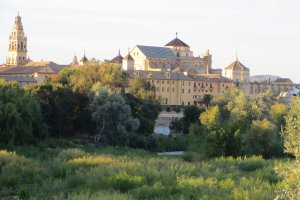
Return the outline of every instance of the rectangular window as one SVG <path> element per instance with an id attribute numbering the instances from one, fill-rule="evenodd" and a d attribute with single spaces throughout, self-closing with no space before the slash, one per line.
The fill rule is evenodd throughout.
<path id="1" fill-rule="evenodd" d="M 184 86 L 184 81 L 182 81 L 182 85 Z"/>
<path id="2" fill-rule="evenodd" d="M 172 81 L 172 84 L 175 84 L 175 81 Z"/>
<path id="3" fill-rule="evenodd" d="M 175 92 L 175 90 L 176 89 L 172 88 L 172 92 Z"/>
<path id="4" fill-rule="evenodd" d="M 182 93 L 184 93 L 184 89 L 182 89 Z"/>
<path id="5" fill-rule="evenodd" d="M 189 88 L 188 93 L 190 93 L 190 89 Z"/>

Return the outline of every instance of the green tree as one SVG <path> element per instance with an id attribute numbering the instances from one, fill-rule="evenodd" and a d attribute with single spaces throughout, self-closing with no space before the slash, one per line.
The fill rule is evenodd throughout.
<path id="1" fill-rule="evenodd" d="M 133 117 L 139 119 L 140 123 L 140 128 L 136 131 L 145 136 L 149 136 L 149 135 L 153 134 L 154 127 L 155 125 L 155 121 L 157 118 L 161 110 L 161 106 L 156 101 L 152 101 L 147 99 L 142 99 L 137 97 L 130 93 L 123 94 L 126 104 L 130 106 L 132 114 Z"/>
<path id="2" fill-rule="evenodd" d="M 209 94 L 205 94 L 203 98 L 203 101 L 207 108 L 209 107 L 211 102 L 213 98 L 213 96 Z"/>
<path id="3" fill-rule="evenodd" d="M 96 125 L 96 132 L 95 141 L 96 145 L 111 144 L 109 145 L 120 146 L 129 145 L 129 138 L 130 132 L 133 132 L 137 130 L 139 126 L 139 120 L 132 117 L 131 110 L 129 106 L 125 104 L 124 99 L 119 95 L 115 94 L 109 95 L 108 92 L 103 90 L 98 94 L 100 95 L 95 96 L 93 101 L 92 106 L 94 110 L 92 114 L 92 118 Z"/>
<path id="4" fill-rule="evenodd" d="M 35 98 L 26 93 L 23 88 L 20 88 L 17 83 L 11 82 L 6 82 L 0 79 L 0 143 L 7 145 L 16 145 L 29 143 L 36 142 L 41 139 L 45 138 L 47 135 L 47 126 L 43 123 L 42 118 L 40 106 Z"/>
<path id="5" fill-rule="evenodd" d="M 284 139 L 285 152 L 294 156 L 295 160 L 288 163 L 287 169 L 278 172 L 283 176 L 284 180 L 283 184 L 283 188 L 279 197 L 282 199 L 300 199 L 300 98 L 298 95 L 297 97 L 293 97 L 292 102 L 291 109 L 285 118 L 286 122 L 286 126 L 282 134 Z"/>
<path id="6" fill-rule="evenodd" d="M 262 120 L 256 120 L 252 121 L 251 127 L 243 134 L 243 138 L 242 139 L 244 144 L 243 148 L 246 155 L 261 155 L 267 158 L 273 157 L 276 156 L 282 156 L 283 154 L 283 146 L 282 141 L 280 137 L 279 131 L 277 130 L 276 126 L 266 119 Z"/>
<path id="7" fill-rule="evenodd" d="M 219 108 L 217 105 L 206 110 L 205 112 L 201 113 L 199 119 L 200 119 L 200 123 L 207 127 L 208 129 L 212 129 L 219 126 L 220 122 L 220 118 Z"/>
<path id="8" fill-rule="evenodd" d="M 275 104 L 271 106 L 270 111 L 270 115 L 273 120 L 276 124 L 276 125 L 280 127 L 282 124 L 283 126 L 285 122 L 284 117 L 286 116 L 287 112 L 287 106 L 285 104 L 279 103 L 275 103 Z"/>
<path id="9" fill-rule="evenodd" d="M 183 127 L 182 126 L 184 133 L 188 133 L 189 126 L 192 124 L 199 124 L 199 117 L 201 113 L 205 111 L 205 109 L 194 105 L 190 106 L 186 106 L 183 108 L 183 112 L 184 116 L 182 119 Z"/>

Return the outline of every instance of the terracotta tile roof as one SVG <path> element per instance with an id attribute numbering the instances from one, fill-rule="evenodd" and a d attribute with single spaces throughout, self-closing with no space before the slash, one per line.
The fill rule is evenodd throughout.
<path id="1" fill-rule="evenodd" d="M 50 61 L 45 61 L 47 62 L 30 62 L 28 63 L 24 66 L 10 66 L 0 67 L 0 75 L 7 74 L 30 74 L 38 72 L 45 70 L 43 73 L 47 73 L 46 71 L 48 70 L 46 69 L 50 69 L 49 73 L 57 73 L 66 66 L 64 65 L 59 65 L 55 63 Z"/>
<path id="2" fill-rule="evenodd" d="M 173 72 L 168 72 L 154 71 L 136 70 L 137 71 L 132 71 L 128 72 L 130 77 L 132 78 L 137 77 L 146 79 L 163 80 L 193 80 L 192 78 L 188 76 L 181 73 Z"/>
<path id="3" fill-rule="evenodd" d="M 190 81 L 194 80 L 208 82 L 224 82 L 229 83 L 233 82 L 232 80 L 227 78 L 220 75 L 212 76 L 213 77 L 208 77 L 201 75 L 186 75 L 182 73 L 174 72 L 169 72 L 153 71 L 138 70 L 134 71 L 129 71 L 129 77 L 132 78 L 137 77 L 146 79 L 163 80 L 186 80 Z"/>

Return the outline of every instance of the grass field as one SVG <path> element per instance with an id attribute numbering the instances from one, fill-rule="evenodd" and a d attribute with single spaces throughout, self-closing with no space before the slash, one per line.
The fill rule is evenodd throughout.
<path id="1" fill-rule="evenodd" d="M 281 180 L 274 171 L 275 166 L 285 162 L 280 160 L 265 160 L 260 157 L 242 158 L 235 159 L 231 158 L 221 158 L 204 161 L 187 162 L 182 158 L 162 157 L 150 152 L 125 148 L 114 148 L 110 147 L 99 149 L 90 148 L 79 145 L 75 148 L 59 147 L 20 147 L 0 151 L 0 199 L 70 199 L 102 199 L 106 200 L 131 199 L 151 200 L 156 199 L 253 199 L 274 199 L 277 191 L 281 185 Z"/>

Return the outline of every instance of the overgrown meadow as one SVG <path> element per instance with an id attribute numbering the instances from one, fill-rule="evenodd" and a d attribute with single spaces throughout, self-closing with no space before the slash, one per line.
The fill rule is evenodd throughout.
<path id="1" fill-rule="evenodd" d="M 164 157 L 158 156 L 154 153 L 142 150 L 136 150 L 128 148 L 113 148 L 109 147 L 97 149 L 84 145 L 67 142 L 63 145 L 52 147 L 17 147 L 10 150 L 0 150 L 0 193 L 1 199 L 107 199 L 111 200 L 120 199 L 139 199 L 143 200 L 164 199 L 262 199 L 274 199 L 282 184 L 282 180 L 276 175 L 275 166 L 285 166 L 285 160 L 265 160 L 261 157 L 237 158 L 217 158 L 205 161 L 186 161 L 186 157 Z"/>

